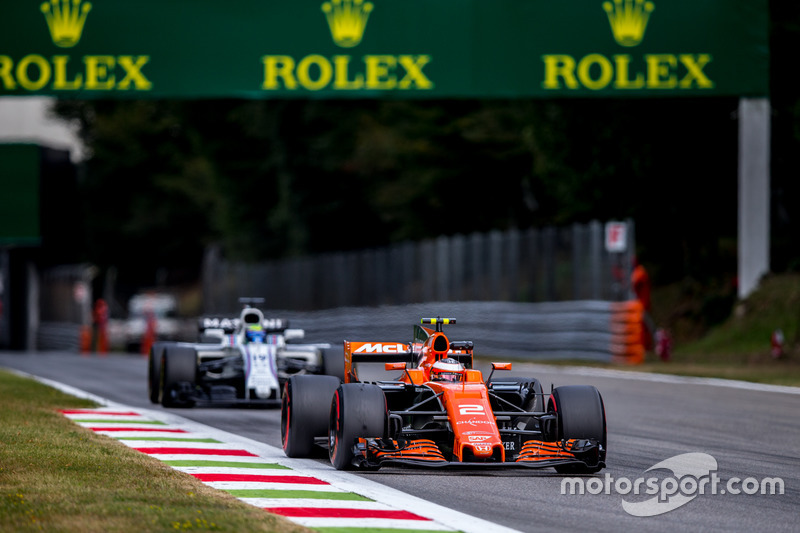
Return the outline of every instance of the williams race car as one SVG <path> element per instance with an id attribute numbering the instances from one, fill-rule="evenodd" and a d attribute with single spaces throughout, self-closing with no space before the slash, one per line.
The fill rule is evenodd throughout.
<path id="1" fill-rule="evenodd" d="M 342 355 L 327 344 L 298 344 L 294 341 L 304 338 L 304 329 L 288 329 L 288 321 L 281 319 L 265 319 L 262 311 L 249 305 L 262 299 L 240 299 L 245 304 L 238 318 L 208 317 L 200 318 L 199 329 L 202 343 L 158 342 L 150 349 L 148 371 L 148 395 L 152 403 L 160 403 L 166 407 L 191 407 L 197 404 L 221 403 L 226 404 L 249 404 L 280 405 L 283 383 L 291 376 L 310 374 L 326 374 L 342 377 Z"/>
<path id="2" fill-rule="evenodd" d="M 494 371 L 511 370 L 511 363 L 493 363 L 489 378 L 484 382 L 480 371 L 473 368 L 473 343 L 469 341 L 450 341 L 443 331 L 443 325 L 455 324 L 455 319 L 422 318 L 423 326 L 415 325 L 412 343 L 344 341 L 344 380 L 329 376 L 297 375 L 287 379 L 282 401 L 281 434 L 284 453 L 290 457 L 310 456 L 315 446 L 327 447 L 331 463 L 338 469 L 364 468 L 373 469 L 392 464 L 438 467 L 458 466 L 553 467 L 560 473 L 594 473 L 605 467 L 606 447 L 606 419 L 602 397 L 594 386 L 560 386 L 545 394 L 536 378 L 494 377 Z M 398 373 L 392 380 L 363 381 L 358 378 L 362 363 L 382 363 L 385 370 Z"/>

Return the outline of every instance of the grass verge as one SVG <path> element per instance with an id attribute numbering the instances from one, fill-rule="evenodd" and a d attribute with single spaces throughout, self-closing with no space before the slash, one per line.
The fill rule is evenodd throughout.
<path id="1" fill-rule="evenodd" d="M 241 502 L 231 495 L 208 487 L 193 477 L 177 471 L 157 460 L 127 447 L 115 440 L 78 426 L 59 413 L 60 409 L 96 407 L 93 402 L 75 398 L 30 379 L 0 370 L 0 396 L 3 400 L 2 419 L 0 426 L 0 531 L 97 532 L 197 531 L 298 533 L 310 531 L 282 518 Z"/>
<path id="2" fill-rule="evenodd" d="M 649 354 L 645 364 L 640 366 L 640 370 L 704 377 L 714 377 L 783 385 L 800 386 L 800 274 L 783 274 L 766 276 L 754 292 L 746 299 L 738 302 L 731 300 L 723 319 L 694 338 L 676 340 L 674 352 L 669 362 L 662 362 L 653 354 Z M 783 354 L 776 358 L 771 352 L 771 336 L 777 330 L 781 330 L 784 338 Z M 718 308 L 719 301 L 725 299 L 718 295 L 704 300 L 698 309 L 703 310 Z"/>
<path id="3" fill-rule="evenodd" d="M 578 361 L 541 361 L 548 364 L 588 366 L 699 377 L 711 377 L 790 386 L 800 386 L 800 274 L 783 274 L 766 276 L 747 300 L 736 302 L 729 292 L 731 287 L 698 289 L 697 284 L 683 283 L 654 292 L 654 317 L 657 325 L 671 331 L 674 338 L 674 349 L 669 361 L 661 361 L 654 352 L 647 353 L 644 364 L 629 366 Z M 774 330 L 781 330 L 785 340 L 783 355 L 776 358 L 771 354 L 771 337 Z"/>
<path id="4" fill-rule="evenodd" d="M 729 379 L 759 383 L 789 386 L 800 386 L 800 365 L 791 361 L 778 361 L 765 364 L 753 364 L 733 365 L 722 362 L 716 363 L 698 363 L 674 361 L 666 362 L 654 359 L 652 355 L 645 363 L 637 365 L 625 365 L 600 363 L 589 361 L 534 361 L 539 363 L 556 366 L 581 366 L 612 369 L 625 371 L 658 373 L 694 377 Z"/>

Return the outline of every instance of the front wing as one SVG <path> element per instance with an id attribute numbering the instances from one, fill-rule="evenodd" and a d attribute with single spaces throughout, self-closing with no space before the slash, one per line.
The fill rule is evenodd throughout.
<path id="1" fill-rule="evenodd" d="M 382 439 L 361 439 L 354 445 L 354 465 L 364 468 L 378 468 L 385 465 L 402 465 L 426 467 L 506 468 L 510 467 L 541 468 L 570 465 L 583 466 L 590 468 L 605 467 L 605 451 L 600 443 L 594 440 L 582 439 L 574 439 L 558 442 L 546 442 L 538 440 L 526 440 L 515 460 L 500 462 L 471 462 L 451 461 L 446 458 L 433 440 L 427 439 L 415 439 L 400 446 L 396 440 L 387 441 Z"/>

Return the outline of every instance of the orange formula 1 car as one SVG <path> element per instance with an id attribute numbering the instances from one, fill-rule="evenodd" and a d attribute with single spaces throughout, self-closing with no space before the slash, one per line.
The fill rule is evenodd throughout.
<path id="1" fill-rule="evenodd" d="M 594 473 L 605 467 L 606 445 L 606 420 L 602 397 L 594 386 L 560 386 L 545 394 L 536 378 L 494 377 L 495 371 L 511 369 L 511 363 L 493 363 L 489 378 L 484 382 L 481 372 L 473 368 L 473 343 L 469 341 L 450 341 L 443 331 L 443 325 L 455 324 L 455 318 L 422 318 L 423 326 L 415 325 L 413 342 L 344 342 L 345 382 L 331 376 L 305 375 L 292 376 L 286 383 L 282 400 L 281 432 L 283 449 L 288 457 L 309 457 L 316 445 L 327 446 L 332 464 L 338 469 L 363 468 L 374 469 L 391 464 L 422 465 L 432 467 L 459 466 L 554 467 L 559 473 Z M 368 363 L 381 363 L 384 371 L 395 372 L 395 379 L 370 381 L 360 379 L 359 373 Z"/>

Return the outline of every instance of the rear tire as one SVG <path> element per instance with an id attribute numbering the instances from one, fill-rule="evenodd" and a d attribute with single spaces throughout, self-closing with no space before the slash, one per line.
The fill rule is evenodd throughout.
<path id="1" fill-rule="evenodd" d="M 192 407 L 195 403 L 194 399 L 188 397 L 195 387 L 197 368 L 197 355 L 194 348 L 181 346 L 174 346 L 165 348 L 162 358 L 162 385 L 161 402 L 164 407 Z"/>
<path id="2" fill-rule="evenodd" d="M 315 437 L 323 437 L 327 435 L 329 412 L 326 408 L 330 403 L 336 389 L 339 385 L 339 380 L 331 376 L 309 375 L 294 375 L 287 380 L 284 387 L 281 409 L 281 437 L 283 450 L 286 456 L 296 458 L 310 456 L 313 449 Z"/>
<path id="3" fill-rule="evenodd" d="M 341 384 L 335 391 L 331 405 L 329 428 L 329 456 L 332 464 L 338 470 L 352 469 L 354 456 L 353 447 L 358 438 L 383 438 L 386 432 L 387 416 L 386 398 L 381 388 L 377 385 L 357 383 Z"/>
<path id="4" fill-rule="evenodd" d="M 592 386 L 575 385 L 558 387 L 554 389 L 551 395 L 548 410 L 556 415 L 557 423 L 557 440 L 582 439 L 592 439 L 598 442 L 602 447 L 599 459 L 604 462 L 607 438 L 606 420 L 603 400 L 598 390 Z M 554 468 L 560 473 L 579 473 L 586 474 L 598 472 L 602 467 L 590 467 L 583 465 L 565 465 Z"/>
<path id="5" fill-rule="evenodd" d="M 163 342 L 155 342 L 152 346 L 149 353 L 148 366 L 148 395 L 150 402 L 156 404 L 160 403 L 161 389 L 161 372 L 163 353 L 167 344 Z"/>
<path id="6" fill-rule="evenodd" d="M 337 348 L 324 349 L 322 353 L 323 363 L 323 370 L 325 375 L 336 377 L 340 382 L 344 381 L 344 352 L 342 347 Z"/>

